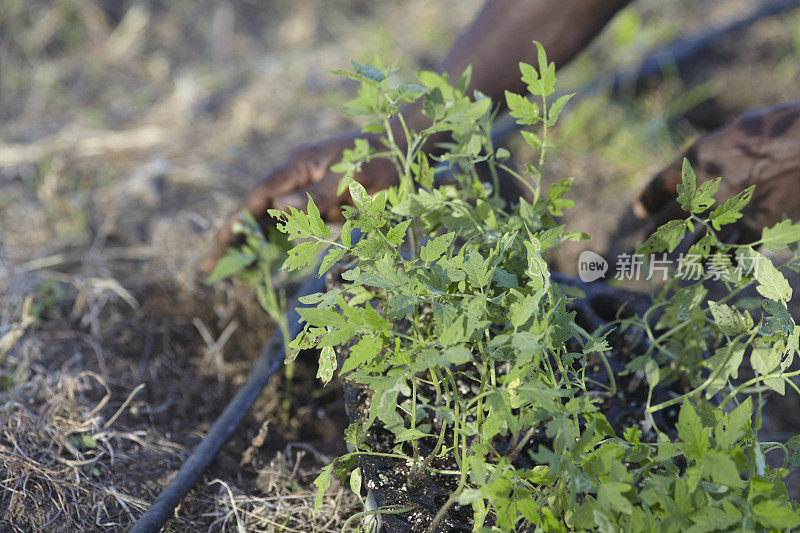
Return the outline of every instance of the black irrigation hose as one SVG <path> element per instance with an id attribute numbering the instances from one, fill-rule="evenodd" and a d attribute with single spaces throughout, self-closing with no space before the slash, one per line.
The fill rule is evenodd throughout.
<path id="1" fill-rule="evenodd" d="M 253 404 L 270 378 L 283 363 L 285 351 L 281 330 L 277 330 L 262 352 L 259 359 L 253 367 L 247 380 L 217 419 L 207 434 L 185 462 L 175 476 L 154 501 L 150 507 L 137 521 L 131 532 L 142 533 L 158 532 L 182 498 L 188 493 L 250 410 Z M 302 285 L 298 291 L 298 297 L 324 290 L 324 279 L 311 275 Z M 287 315 L 290 336 L 294 337 L 300 332 L 300 318 L 293 304 Z"/>
<path id="2" fill-rule="evenodd" d="M 215 422 L 208 433 L 187 459 L 173 479 L 154 501 L 148 510 L 141 516 L 132 529 L 132 533 L 154 533 L 159 531 L 181 499 L 188 493 L 247 414 L 269 379 L 282 364 L 285 352 L 283 340 L 280 331 L 276 331 L 253 368 L 248 379 Z M 782 0 L 757 7 L 751 14 L 724 27 L 705 31 L 694 37 L 676 40 L 665 48 L 648 56 L 636 71 L 619 74 L 581 92 L 590 93 L 604 88 L 616 91 L 623 87 L 637 87 L 656 76 L 661 74 L 665 66 L 686 64 L 721 39 L 743 29 L 761 19 L 778 14 L 800 6 L 800 0 Z M 299 289 L 298 296 L 324 291 L 324 280 L 311 275 Z M 518 129 L 515 124 L 501 123 L 493 132 L 493 140 L 498 143 Z M 292 306 L 287 316 L 290 334 L 294 337 L 300 330 L 299 316 Z"/>

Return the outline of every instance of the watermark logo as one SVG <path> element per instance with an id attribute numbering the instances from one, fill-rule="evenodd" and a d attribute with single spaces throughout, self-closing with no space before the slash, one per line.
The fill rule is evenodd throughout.
<path id="1" fill-rule="evenodd" d="M 744 276 L 758 276 L 759 263 L 756 257 L 738 255 L 734 258 L 722 253 L 716 253 L 704 258 L 698 254 L 679 254 L 675 257 L 668 257 L 667 253 L 657 254 L 631 254 L 623 253 L 618 256 L 613 270 L 613 278 L 617 280 L 658 280 L 665 281 L 671 277 L 686 280 L 720 280 L 730 282 L 740 282 Z M 584 282 L 592 282 L 602 278 L 606 278 L 609 271 L 609 265 L 606 259 L 593 251 L 587 250 L 579 255 L 578 276 Z M 610 272 L 607 277 L 612 277 Z"/>
<path id="2" fill-rule="evenodd" d="M 608 263 L 601 255 L 589 250 L 584 250 L 579 257 L 579 264 L 578 273 L 581 280 L 586 283 L 594 281 L 604 277 L 609 267 Z"/>

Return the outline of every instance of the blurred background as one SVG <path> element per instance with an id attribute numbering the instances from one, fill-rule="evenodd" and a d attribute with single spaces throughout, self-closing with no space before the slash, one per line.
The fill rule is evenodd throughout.
<path id="1" fill-rule="evenodd" d="M 0 490 L 0 527 L 2 531 L 128 529 L 164 485 L 245 378 L 273 328 L 247 288 L 234 283 L 206 286 L 195 265 L 217 228 L 254 183 L 297 146 L 348 130 L 355 126 L 339 109 L 352 93 L 354 85 L 327 72 L 378 57 L 399 67 L 398 80 L 412 80 L 418 68 L 432 68 L 481 7 L 482 0 L 306 0 L 200 0 L 0 0 Z M 575 176 L 575 208 L 563 218 L 568 227 L 592 234 L 591 249 L 603 250 L 621 215 L 648 179 L 701 133 L 717 128 L 745 110 L 800 98 L 800 13 L 796 10 L 765 19 L 720 42 L 687 67 L 640 91 L 601 92 L 579 99 L 558 126 L 547 179 Z M 340 436 L 345 420 L 336 384 L 320 390 L 313 364 L 299 365 L 290 424 L 280 424 L 281 379 L 276 376 L 235 438 L 169 523 L 172 530 L 336 530 L 360 505 L 345 487 L 332 486 L 319 515 L 311 517 L 314 475 L 344 447 Z M 742 0 L 637 0 L 617 16 L 599 38 L 558 76 L 562 92 L 574 92 L 611 73 L 634 69 L 644 57 L 676 38 L 701 34 L 750 12 L 759 2 Z M 574 274 L 579 244 L 550 259 L 556 269 Z M 520 164 L 531 154 L 511 136 L 510 146 Z"/>

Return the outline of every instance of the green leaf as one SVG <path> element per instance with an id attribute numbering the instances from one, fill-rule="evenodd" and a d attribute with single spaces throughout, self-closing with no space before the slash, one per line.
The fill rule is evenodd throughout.
<path id="1" fill-rule="evenodd" d="M 526 295 L 525 297 L 510 305 L 508 316 L 514 328 L 519 328 L 525 324 L 533 314 L 535 310 L 536 298 L 531 295 Z"/>
<path id="2" fill-rule="evenodd" d="M 315 515 L 319 511 L 323 498 L 331 483 L 331 478 L 335 462 L 322 468 L 321 472 L 314 481 L 314 485 L 317 486 L 317 491 L 314 504 L 313 511 Z"/>
<path id="3" fill-rule="evenodd" d="M 632 504 L 623 494 L 630 490 L 630 486 L 626 483 L 614 481 L 605 481 L 600 486 L 598 493 L 598 500 L 603 507 L 626 514 L 630 514 L 633 510 Z"/>
<path id="4" fill-rule="evenodd" d="M 678 435 L 684 444 L 682 447 L 686 455 L 691 459 L 698 459 L 707 453 L 709 447 L 708 434 L 694 408 L 688 401 L 684 401 L 679 412 L 679 419 L 676 427 Z"/>
<path id="5" fill-rule="evenodd" d="M 354 204 L 358 210 L 363 213 L 367 213 L 371 210 L 372 204 L 372 198 L 361 184 L 354 180 L 352 180 L 349 185 L 349 191 Z"/>
<path id="6" fill-rule="evenodd" d="M 334 371 L 336 370 L 337 364 L 335 353 L 331 346 L 326 346 L 322 348 L 319 359 L 319 364 L 316 377 L 319 378 L 326 384 L 332 379 Z"/>
<path id="7" fill-rule="evenodd" d="M 519 63 L 519 68 L 522 75 L 521 78 L 522 82 L 526 84 L 530 88 L 531 86 L 539 81 L 538 73 L 532 65 L 522 62 Z"/>
<path id="8" fill-rule="evenodd" d="M 724 334 L 733 337 L 741 333 L 748 331 L 754 327 L 754 322 L 748 311 L 742 312 L 726 304 L 719 304 L 713 301 L 709 301 L 708 305 L 715 322 Z"/>
<path id="9" fill-rule="evenodd" d="M 471 80 L 472 74 L 472 65 L 468 65 L 462 73 L 458 80 L 456 84 L 456 89 L 461 95 L 466 94 Z"/>
<path id="10" fill-rule="evenodd" d="M 718 231 L 721 229 L 721 226 L 732 223 L 742 217 L 741 210 L 750 202 L 755 186 L 751 186 L 728 200 L 723 205 L 719 206 L 711 213 L 710 218 L 713 227 Z"/>
<path id="11" fill-rule="evenodd" d="M 446 111 L 446 107 L 444 97 L 442 91 L 439 87 L 435 87 L 427 94 L 423 102 L 423 113 L 432 121 L 438 120 L 444 117 Z"/>
<path id="12" fill-rule="evenodd" d="M 360 64 L 354 61 L 351 61 L 352 66 L 354 67 L 354 71 L 358 74 L 364 77 L 373 81 L 380 82 L 386 78 L 386 74 L 381 70 L 371 65 L 364 64 Z"/>
<path id="13" fill-rule="evenodd" d="M 309 238 L 314 237 L 322 239 L 328 239 L 329 235 L 329 230 L 319 216 L 319 212 L 309 194 L 308 213 L 300 211 L 293 207 L 289 207 L 289 213 L 274 209 L 269 209 L 268 213 L 278 221 L 276 225 L 281 232 L 286 233 L 290 240 L 301 238 Z"/>
<path id="14" fill-rule="evenodd" d="M 307 241 L 299 244 L 291 249 L 287 253 L 287 257 L 282 267 L 284 270 L 291 271 L 299 270 L 307 267 L 315 262 L 320 249 L 324 245 L 318 242 Z"/>
<path id="15" fill-rule="evenodd" d="M 672 252 L 680 243 L 684 236 L 687 228 L 685 220 L 672 220 L 661 226 L 654 232 L 636 252 L 638 254 L 647 254 L 657 252 Z"/>
<path id="16" fill-rule="evenodd" d="M 340 375 L 355 369 L 361 366 L 372 362 L 374 358 L 378 355 L 383 347 L 383 339 L 378 336 L 364 336 L 361 340 L 350 349 L 350 353 L 345 360 L 340 371 Z"/>
<path id="17" fill-rule="evenodd" d="M 539 106 L 521 95 L 505 90 L 506 102 L 511 116 L 517 119 L 517 123 L 521 125 L 531 125 L 536 124 L 540 121 L 539 112 L 540 114 Z"/>
<path id="18" fill-rule="evenodd" d="M 722 178 L 718 178 L 704 182 L 700 185 L 692 199 L 691 207 L 692 213 L 698 214 L 703 212 L 710 208 L 715 202 L 713 196 L 718 190 Z"/>
<path id="19" fill-rule="evenodd" d="M 304 321 L 310 325 L 322 327 L 329 326 L 340 328 L 348 326 L 348 323 L 344 316 L 330 309 L 316 308 L 311 308 L 299 307 L 296 310 Z"/>
<path id="20" fill-rule="evenodd" d="M 645 365 L 645 375 L 648 383 L 651 389 L 655 387 L 659 384 L 660 378 L 660 370 L 658 364 L 653 359 L 648 359 Z"/>
<path id="21" fill-rule="evenodd" d="M 234 275 L 245 269 L 254 263 L 257 258 L 254 254 L 231 248 L 227 252 L 222 258 L 220 258 L 212 271 L 209 275 L 205 282 L 209 284 Z"/>
<path id="22" fill-rule="evenodd" d="M 755 288 L 760 294 L 766 298 L 788 302 L 792 296 L 792 289 L 788 282 L 781 272 L 773 265 L 772 261 L 762 254 L 754 251 L 753 256 L 755 260 L 754 269 L 754 276 L 759 285 Z"/>
<path id="23" fill-rule="evenodd" d="M 507 149 L 503 148 L 498 148 L 495 152 L 495 159 L 498 161 L 504 161 L 508 160 L 511 156 L 510 152 Z"/>
<path id="24" fill-rule="evenodd" d="M 427 263 L 435 261 L 441 257 L 447 250 L 455 237 L 454 231 L 446 234 L 436 237 L 423 246 L 420 251 L 420 258 Z"/>
<path id="25" fill-rule="evenodd" d="M 337 247 L 331 247 L 328 252 L 321 264 L 318 273 L 319 276 L 321 276 L 325 273 L 334 265 L 339 261 L 340 261 L 346 252 L 344 249 Z"/>
<path id="26" fill-rule="evenodd" d="M 772 344 L 762 339 L 755 339 L 753 343 L 750 359 L 752 368 L 762 376 L 767 375 L 777 368 L 780 363 L 783 350 L 783 345 L 779 343 Z"/>
<path id="27" fill-rule="evenodd" d="M 687 533 L 709 533 L 726 530 L 733 526 L 737 525 L 741 520 L 741 512 L 727 501 L 723 501 L 723 505 L 727 505 L 725 509 L 709 506 L 690 516 L 695 525 L 687 529 Z"/>
<path id="28" fill-rule="evenodd" d="M 710 399 L 725 386 L 731 378 L 736 379 L 738 376 L 738 371 L 744 356 L 745 344 L 737 343 L 722 347 L 716 349 L 713 356 L 703 361 L 703 365 L 710 369 L 714 376 L 706 391 L 706 398 Z"/>
<path id="29" fill-rule="evenodd" d="M 463 271 L 467 274 L 467 278 L 471 285 L 478 288 L 482 288 L 486 286 L 492 277 L 492 272 L 489 268 L 491 262 L 491 258 L 483 259 L 479 252 L 475 250 L 470 250 L 463 265 Z"/>
<path id="30" fill-rule="evenodd" d="M 573 97 L 575 93 L 572 93 L 559 97 L 555 103 L 551 105 L 547 115 L 547 125 L 551 126 L 555 125 L 560 114 L 567 102 Z"/>
<path id="31" fill-rule="evenodd" d="M 539 136 L 535 133 L 530 131 L 522 130 L 520 133 L 526 142 L 531 146 L 535 148 L 540 148 L 542 145 L 542 141 Z"/>
<path id="32" fill-rule="evenodd" d="M 785 303 L 769 299 L 762 301 L 762 306 L 769 316 L 763 316 L 759 328 L 759 333 L 764 336 L 769 337 L 779 334 L 790 335 L 794 330 L 795 326 L 793 318 L 790 315 Z"/>
<path id="33" fill-rule="evenodd" d="M 800 239 L 800 225 L 794 224 L 788 219 L 784 219 L 771 228 L 767 227 L 763 228 L 761 240 L 763 246 L 769 250 L 779 250 L 787 248 L 790 244 L 796 244 Z"/>
<path id="34" fill-rule="evenodd" d="M 406 220 L 396 225 L 389 229 L 386 236 L 387 240 L 394 246 L 397 247 L 401 245 L 404 241 L 408 228 L 412 220 Z"/>
<path id="35" fill-rule="evenodd" d="M 677 185 L 677 199 L 684 211 L 691 212 L 693 200 L 697 189 L 697 181 L 695 173 L 690 164 L 687 158 L 683 159 L 681 175 L 683 182 Z"/>
<path id="36" fill-rule="evenodd" d="M 800 526 L 800 514 L 787 502 L 774 499 L 768 499 L 757 504 L 752 509 L 753 513 L 760 522 L 770 528 L 783 529 L 793 529 Z"/>
<path id="37" fill-rule="evenodd" d="M 705 475 L 710 477 L 713 482 L 736 488 L 741 487 L 744 483 L 741 478 L 739 471 L 730 455 L 723 453 L 713 453 L 699 461 L 699 465 L 701 470 Z"/>
<path id="38" fill-rule="evenodd" d="M 534 83 L 532 93 L 544 96 L 548 96 L 553 93 L 556 81 L 555 76 L 555 65 L 551 61 L 549 64 L 544 46 L 539 41 L 533 41 L 537 48 L 539 73 L 541 84 L 538 85 Z"/>

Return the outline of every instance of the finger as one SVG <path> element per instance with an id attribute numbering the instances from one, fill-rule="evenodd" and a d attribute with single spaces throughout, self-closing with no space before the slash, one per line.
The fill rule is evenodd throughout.
<path id="1" fill-rule="evenodd" d="M 299 209 L 305 209 L 308 203 L 309 195 L 317 207 L 322 213 L 326 213 L 340 204 L 336 193 L 341 175 L 330 173 L 321 180 L 310 184 L 302 190 L 296 190 L 277 198 L 274 202 L 274 208 L 284 210 L 290 206 Z"/>
<path id="2" fill-rule="evenodd" d="M 340 206 L 350 200 L 347 191 L 342 195 L 336 195 L 342 175 L 329 172 L 324 178 L 308 185 L 305 189 L 291 192 L 276 199 L 273 206 L 278 209 L 285 209 L 290 206 L 299 209 L 306 209 L 309 194 L 317 207 L 326 219 L 331 220 L 341 218 Z M 364 165 L 362 171 L 354 176 L 355 180 L 362 184 L 369 193 L 373 194 L 395 183 L 397 179 L 395 169 L 390 161 L 383 159 L 378 159 Z"/>
<path id="3" fill-rule="evenodd" d="M 677 186 L 681 181 L 681 161 L 675 161 L 656 175 L 648 184 L 642 192 L 639 198 L 633 205 L 633 212 L 640 219 L 647 219 L 662 210 L 670 201 L 674 201 L 677 190 Z"/>

